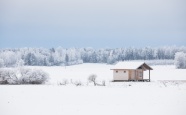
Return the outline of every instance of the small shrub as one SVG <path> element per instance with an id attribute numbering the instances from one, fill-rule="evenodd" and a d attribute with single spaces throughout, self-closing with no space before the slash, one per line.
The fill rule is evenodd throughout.
<path id="1" fill-rule="evenodd" d="M 67 79 L 63 79 L 63 81 L 58 84 L 60 85 L 65 85 L 69 83 Z"/>
<path id="2" fill-rule="evenodd" d="M 102 82 L 102 86 L 106 86 L 105 81 L 104 79 Z"/>
<path id="3" fill-rule="evenodd" d="M 77 86 L 82 86 L 82 82 L 80 81 L 76 81 L 72 83 Z"/>
<path id="4" fill-rule="evenodd" d="M 97 86 L 106 86 L 105 83 L 104 79 L 102 82 L 103 83 L 96 83 Z"/>

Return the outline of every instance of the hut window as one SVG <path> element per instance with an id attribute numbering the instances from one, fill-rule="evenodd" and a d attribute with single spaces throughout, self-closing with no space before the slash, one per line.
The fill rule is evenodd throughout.
<path id="1" fill-rule="evenodd" d="M 118 71 L 115 72 L 118 73 Z"/>

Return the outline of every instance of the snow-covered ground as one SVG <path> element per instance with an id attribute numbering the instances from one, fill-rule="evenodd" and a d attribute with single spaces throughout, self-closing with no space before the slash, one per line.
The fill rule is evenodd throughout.
<path id="1" fill-rule="evenodd" d="M 15 86 L 9 85 L 0 86 L 0 114 L 3 115 L 125 115 L 138 115 L 136 114 L 145 115 L 186 115 L 186 108 L 186 87 L 183 82 L 182 85 L 174 86 L 171 84 L 167 83 L 167 86 L 164 86 L 160 83 L 157 84 L 145 82 L 142 85 L 142 81 L 141 83 L 132 83 L 130 87 L 128 83 L 124 85 L 119 87 L 103 87 L 99 86 L 95 87 L 91 86 L 86 87 L 84 86 L 70 86 L 36 85 L 19 85 Z"/>
<path id="2" fill-rule="evenodd" d="M 155 70 L 151 71 L 151 76 L 152 82 L 108 82 L 112 80 L 112 71 L 109 69 L 114 65 L 98 64 L 80 64 L 82 65 L 77 65 L 65 67 L 26 67 L 29 68 L 41 69 L 49 73 L 51 79 L 50 80 L 49 85 L 0 85 L 0 115 L 67 115 L 101 115 L 136 115 L 138 114 L 143 115 L 186 115 L 186 80 L 186 70 L 182 69 L 177 69 L 173 66 L 151 66 Z M 96 74 L 98 77 L 98 81 L 106 80 L 106 86 L 96 86 L 96 87 L 91 84 L 87 85 L 87 77 L 91 74 Z M 56 84 L 64 79 L 68 79 L 70 81 L 74 81 L 78 80 L 84 82 L 83 86 L 77 86 L 70 84 L 65 86 Z M 146 72 L 144 76 L 148 77 L 148 72 Z M 160 80 L 167 80 L 165 81 L 158 81 Z"/>
<path id="3" fill-rule="evenodd" d="M 62 80 L 65 79 L 74 81 L 78 80 L 83 82 L 87 82 L 87 78 L 92 74 L 98 75 L 97 76 L 98 81 L 102 81 L 103 80 L 108 81 L 112 81 L 113 77 L 112 69 L 111 71 L 110 69 L 115 65 L 100 64 L 96 64 L 86 63 L 88 64 L 84 64 L 69 66 L 65 66 L 67 67 L 61 66 L 53 66 L 49 67 L 41 66 L 31 66 L 26 68 L 30 68 L 41 69 L 49 73 L 50 78 L 50 83 L 52 83 L 56 84 L 56 82 L 64 81 Z M 154 69 L 151 72 L 151 79 L 152 81 L 165 80 L 186 80 L 186 69 L 176 69 L 174 65 L 157 65 L 155 66 L 150 66 Z M 149 73 L 150 72 L 146 71 L 144 73 L 144 78 L 148 78 Z"/>

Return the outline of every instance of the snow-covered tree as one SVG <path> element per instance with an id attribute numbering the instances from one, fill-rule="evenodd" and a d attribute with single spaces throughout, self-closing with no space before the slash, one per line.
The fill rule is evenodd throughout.
<path id="1" fill-rule="evenodd" d="M 18 81 L 18 77 L 17 79 L 16 72 L 14 70 L 10 69 L 0 69 L 0 84 L 16 84 Z"/>
<path id="2" fill-rule="evenodd" d="M 0 68 L 3 67 L 4 67 L 4 60 L 2 59 L 0 59 Z"/>
<path id="3" fill-rule="evenodd" d="M 1 63 L 3 62 L 5 67 L 14 66 L 16 65 L 17 61 L 21 59 L 19 56 L 20 55 L 18 55 L 13 51 L 9 50 L 7 51 L 1 52 L 0 57 L 1 60 L 2 58 Z"/>
<path id="4" fill-rule="evenodd" d="M 186 53 L 182 52 L 177 52 L 175 55 L 175 62 L 176 68 L 185 69 L 186 69 Z"/>
<path id="5" fill-rule="evenodd" d="M 25 69 L 24 68 L 20 69 L 14 69 L 8 68 L 4 69 L 4 68 L 2 69 L 1 67 L 0 72 L 0 84 L 42 84 L 46 82 L 49 78 L 48 74 L 45 72 L 41 70 L 37 70 Z"/>
<path id="6" fill-rule="evenodd" d="M 42 84 L 46 82 L 49 78 L 48 74 L 45 72 L 41 70 L 34 70 L 26 69 L 22 69 L 21 72 L 21 76 L 19 80 L 21 84 Z"/>
<path id="7" fill-rule="evenodd" d="M 54 66 L 67 65 L 65 64 L 72 65 L 82 63 L 110 63 L 110 64 L 114 63 L 118 61 L 131 60 L 148 60 L 169 59 L 174 59 L 174 56 L 176 52 L 186 52 L 186 48 L 185 46 L 181 47 L 171 46 L 167 46 L 163 47 L 159 47 L 155 48 L 150 47 L 138 48 L 128 47 L 130 48 L 125 48 L 107 49 L 109 48 L 103 49 L 105 48 L 99 49 L 94 49 L 89 47 L 85 48 L 69 48 L 67 49 L 60 47 L 48 49 L 42 48 L 29 48 L 9 49 L 0 49 L 0 67 L 6 67 L 17 66 L 21 63 L 25 65 L 38 66 Z M 24 64 L 23 62 L 19 60 L 23 60 Z"/>

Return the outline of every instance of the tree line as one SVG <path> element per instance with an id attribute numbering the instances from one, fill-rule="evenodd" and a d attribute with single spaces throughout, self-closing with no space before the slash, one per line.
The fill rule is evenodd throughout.
<path id="1" fill-rule="evenodd" d="M 118 48 L 110 49 L 108 48 L 96 49 L 88 47 L 86 48 L 65 48 L 61 47 L 46 49 L 48 48 L 18 48 L 4 49 L 0 49 L 0 67 L 8 67 L 25 65 L 32 66 L 65 66 L 78 64 L 85 63 L 106 63 L 110 64 L 114 63 L 118 61 L 131 60 L 155 60 L 170 59 L 174 59 L 176 53 L 178 52 L 182 52 L 186 53 L 186 47 L 184 46 L 180 47 L 176 46 L 165 46 L 163 47 L 156 47 L 132 48 L 134 47 L 126 48 Z"/>

